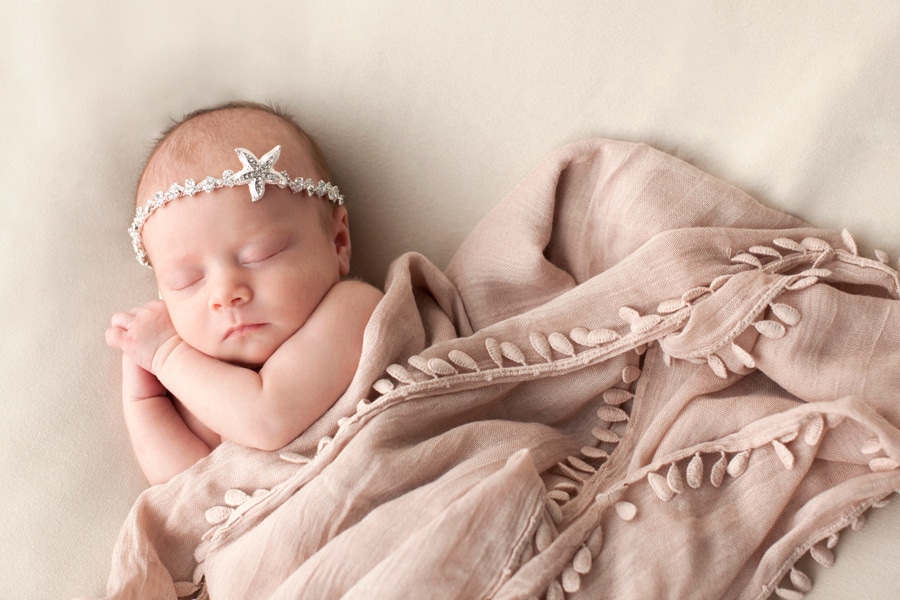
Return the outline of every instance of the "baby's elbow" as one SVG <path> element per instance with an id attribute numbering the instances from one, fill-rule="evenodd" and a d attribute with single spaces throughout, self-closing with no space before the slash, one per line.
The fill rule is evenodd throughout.
<path id="1" fill-rule="evenodd" d="M 250 435 L 243 445 L 256 449 L 264 451 L 274 451 L 279 450 L 291 443 L 297 436 L 297 432 L 284 427 L 270 427 Z"/>
<path id="2" fill-rule="evenodd" d="M 262 439 L 257 443 L 250 445 L 250 447 L 260 450 L 268 452 L 279 450 L 289 444 L 293 439 L 268 438 L 266 439 Z"/>

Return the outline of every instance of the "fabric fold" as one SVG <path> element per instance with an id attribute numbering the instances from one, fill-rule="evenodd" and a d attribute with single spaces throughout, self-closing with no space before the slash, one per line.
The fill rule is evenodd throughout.
<path id="1" fill-rule="evenodd" d="M 883 505 L 900 484 L 900 277 L 883 261 L 860 256 L 847 238 L 762 206 L 741 191 L 646 145 L 587 139 L 551 154 L 484 218 L 442 272 L 419 254 L 401 256 L 390 269 L 383 299 L 367 328 L 361 363 L 348 391 L 322 419 L 280 452 L 255 452 L 228 443 L 167 485 L 150 489 L 138 500 L 117 543 L 107 597 L 276 598 L 284 597 L 731 598 L 798 597 L 814 584 L 795 564 L 804 554 L 828 565 L 841 528 L 860 525 L 867 510 Z"/>

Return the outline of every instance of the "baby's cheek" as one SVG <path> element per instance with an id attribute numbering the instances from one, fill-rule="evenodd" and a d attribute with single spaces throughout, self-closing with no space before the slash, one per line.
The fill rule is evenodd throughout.
<path id="1" fill-rule="evenodd" d="M 204 321 L 201 316 L 194 311 L 187 310 L 183 307 L 176 305 L 169 305 L 169 316 L 176 333 L 186 342 L 190 345 L 199 348 L 198 344 L 202 344 L 201 336 Z"/>

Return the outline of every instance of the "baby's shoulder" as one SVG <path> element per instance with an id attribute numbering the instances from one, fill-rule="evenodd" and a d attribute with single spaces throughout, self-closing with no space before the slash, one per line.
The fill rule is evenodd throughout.
<path id="1" fill-rule="evenodd" d="M 326 297 L 329 301 L 326 305 L 343 311 L 352 310 L 359 310 L 371 313 L 384 295 L 381 290 L 361 280 L 355 279 L 344 279 L 333 286 Z"/>
<path id="2" fill-rule="evenodd" d="M 370 297 L 382 297 L 383 293 L 381 290 L 364 281 L 359 279 L 348 278 L 342 280 L 335 284 L 334 289 L 339 290 L 339 293 L 350 295 L 362 295 Z"/>

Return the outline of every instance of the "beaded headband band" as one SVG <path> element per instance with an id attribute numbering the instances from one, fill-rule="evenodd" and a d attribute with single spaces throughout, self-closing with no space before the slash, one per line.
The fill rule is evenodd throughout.
<path id="1" fill-rule="evenodd" d="M 237 185 L 248 185 L 252 202 L 256 202 L 264 196 L 267 184 L 274 184 L 281 188 L 288 187 L 294 194 L 304 192 L 309 196 L 326 197 L 334 204 L 344 205 L 344 197 L 336 186 L 320 180 L 317 184 L 311 179 L 296 178 L 292 180 L 285 171 L 279 172 L 273 168 L 280 155 L 281 145 L 277 146 L 259 158 L 244 148 L 234 149 L 244 167 L 236 173 L 225 169 L 221 178 L 207 177 L 197 184 L 193 179 L 187 179 L 183 186 L 174 182 L 167 191 L 157 191 L 152 198 L 136 211 L 135 217 L 129 231 L 138 261 L 145 266 L 150 267 L 142 242 L 141 233 L 145 222 L 160 208 L 175 199 L 186 196 L 192 196 L 201 191 L 208 192 L 224 187 L 233 187 Z"/>

